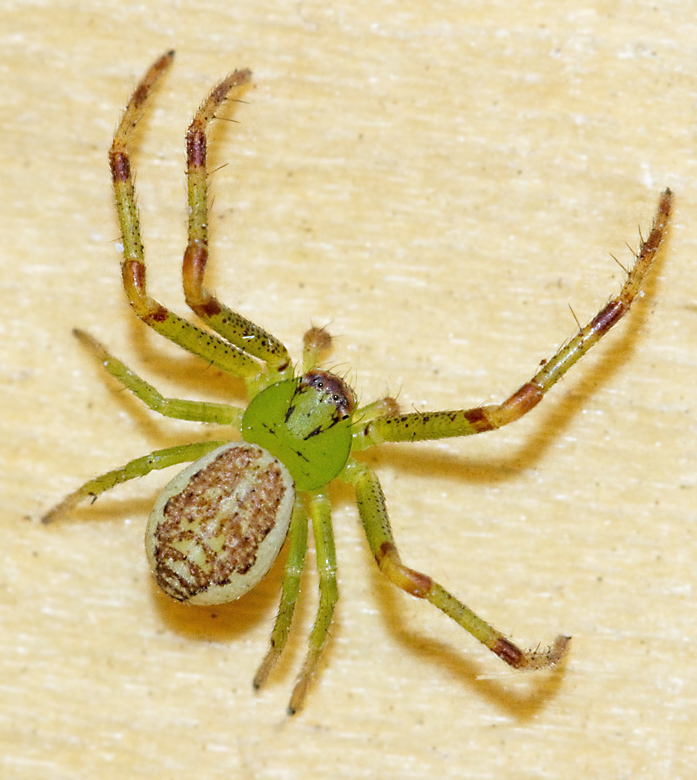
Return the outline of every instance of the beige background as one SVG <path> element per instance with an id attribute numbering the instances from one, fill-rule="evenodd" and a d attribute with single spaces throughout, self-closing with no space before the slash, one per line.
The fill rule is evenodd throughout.
<path id="1" fill-rule="evenodd" d="M 692 778 L 697 770 L 696 438 L 697 326 L 697 4 L 693 2 L 468 2 L 464 0 L 145 2 L 103 0 L 98 4 L 3 3 L 0 39 L 0 213 L 2 410 L 0 414 L 0 776 L 10 778 L 671 778 Z M 213 234 L 212 284 L 221 296 L 276 334 L 299 356 L 302 332 L 311 324 L 328 324 L 337 338 L 333 365 L 348 373 L 362 400 L 397 392 L 405 409 L 443 408 L 499 400 L 525 380 L 575 328 L 568 304 L 585 320 L 618 289 L 623 275 L 609 253 L 628 264 L 639 224 L 647 232 L 661 188 L 674 187 L 677 207 L 670 241 L 642 300 L 628 321 L 564 380 L 542 407 L 508 431 L 464 441 L 386 447 L 369 457 L 381 474 L 404 559 L 432 574 L 524 645 L 550 641 L 559 630 L 575 636 L 568 666 L 555 676 L 514 674 L 434 610 L 397 592 L 375 572 L 348 489 L 334 490 L 341 599 L 322 668 L 303 712 L 291 720 L 283 714 L 313 615 L 316 580 L 311 567 L 287 659 L 258 696 L 250 688 L 275 614 L 280 568 L 243 601 L 211 611 L 172 604 L 151 585 L 141 538 L 150 503 L 168 473 L 122 488 L 59 526 L 44 528 L 35 520 L 80 481 L 154 449 L 212 434 L 194 425 L 158 419 L 109 382 L 69 333 L 75 325 L 91 331 L 169 395 L 241 402 L 238 387 L 144 330 L 130 313 L 119 284 L 115 221 L 106 157 L 111 134 L 132 87 L 156 55 L 173 46 L 179 53 L 143 125 L 135 161 L 153 293 L 184 312 L 178 269 L 186 235 L 182 137 L 190 114 L 214 82 L 238 65 L 255 69 L 255 86 L 231 123 L 216 128 Z"/>

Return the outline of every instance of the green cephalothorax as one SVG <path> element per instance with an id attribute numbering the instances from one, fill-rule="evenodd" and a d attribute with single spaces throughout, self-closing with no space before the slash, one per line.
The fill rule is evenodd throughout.
<path id="1" fill-rule="evenodd" d="M 122 279 L 131 307 L 146 325 L 216 368 L 245 382 L 250 400 L 246 410 L 226 404 L 165 397 L 84 331 L 74 331 L 110 374 L 153 411 L 172 418 L 234 428 L 239 434 L 222 441 L 197 441 L 155 451 L 85 483 L 44 516 L 45 523 L 56 519 L 87 499 L 93 499 L 119 484 L 177 464 L 193 462 L 171 481 L 155 504 L 146 532 L 146 551 L 158 585 L 176 600 L 209 605 L 237 598 L 261 581 L 284 545 L 287 549 L 280 604 L 266 655 L 254 678 L 255 689 L 263 685 L 285 647 L 299 594 L 307 548 L 308 525 L 312 528 L 318 577 L 319 601 L 306 656 L 288 707 L 291 715 L 301 706 L 327 640 L 338 593 L 337 568 L 328 483 L 336 478 L 353 487 L 367 542 L 379 568 L 392 583 L 409 594 L 428 601 L 514 669 L 546 669 L 563 660 L 571 639 L 560 634 L 550 647 L 524 651 L 430 577 L 403 564 L 392 533 L 383 492 L 375 472 L 354 453 L 385 442 L 410 442 L 478 434 L 508 425 L 534 409 L 548 392 L 629 310 L 653 264 L 668 227 L 672 201 L 670 189 L 662 194 L 652 231 L 641 243 L 621 290 L 549 360 L 543 361 L 537 373 L 501 403 L 449 411 L 400 413 L 396 399 L 387 396 L 357 409 L 354 393 L 341 378 L 318 367 L 331 348 L 331 336 L 324 328 L 312 327 L 305 333 L 301 376 L 295 378 L 292 358 L 280 340 L 227 306 L 205 287 L 205 271 L 208 258 L 207 129 L 226 99 L 240 96 L 250 83 L 250 70 L 236 70 L 215 88 L 196 113 L 187 132 L 188 242 L 181 269 L 186 302 L 204 324 L 202 328 L 168 309 L 148 294 L 129 145 L 152 87 L 173 61 L 174 51 L 156 60 L 136 89 L 117 128 L 110 152 L 110 165 L 123 246 Z"/>
<path id="2" fill-rule="evenodd" d="M 345 465 L 350 453 L 352 436 L 351 418 L 355 404 L 353 392 L 340 377 L 315 368 L 302 377 L 269 386 L 251 400 L 243 417 L 241 433 L 245 441 L 263 446 L 286 465 L 292 476 L 298 490 L 315 490 L 336 477 Z"/>

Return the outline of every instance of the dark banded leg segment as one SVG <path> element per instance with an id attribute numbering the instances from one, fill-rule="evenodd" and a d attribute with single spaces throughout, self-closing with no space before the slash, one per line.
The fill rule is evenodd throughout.
<path id="1" fill-rule="evenodd" d="M 158 59 L 146 74 L 134 92 L 115 134 L 109 156 L 118 217 L 121 229 L 123 248 L 122 274 L 124 287 L 130 303 L 139 318 L 166 338 L 228 373 L 249 380 L 259 375 L 263 369 L 258 362 L 235 346 L 227 343 L 175 314 L 147 294 L 146 271 L 134 185 L 127 146 L 131 139 L 135 128 L 143 114 L 145 101 L 154 85 L 167 69 L 173 60 L 174 52 L 169 52 Z"/>
<path id="2" fill-rule="evenodd" d="M 183 283 L 186 302 L 195 313 L 209 326 L 232 344 L 266 363 L 270 373 L 269 383 L 292 377 L 292 362 L 284 345 L 272 335 L 223 304 L 205 288 L 204 279 L 208 255 L 207 151 L 206 131 L 212 121 L 219 106 L 233 95 L 237 95 L 248 86 L 251 75 L 250 70 L 239 70 L 234 72 L 213 89 L 196 114 L 188 130 L 186 140 L 189 214 L 188 243 L 183 262 Z"/>
<path id="3" fill-rule="evenodd" d="M 560 635 L 548 649 L 524 651 L 511 642 L 508 638 L 477 615 L 467 606 L 427 575 L 413 570 L 402 563 L 392 533 L 382 490 L 377 477 L 366 465 L 350 460 L 340 477 L 351 483 L 355 488 L 360 515 L 370 548 L 381 571 L 398 587 L 410 595 L 424 599 L 440 610 L 513 668 L 533 670 L 549 668 L 562 660 L 568 649 L 570 637 Z"/>
<path id="4" fill-rule="evenodd" d="M 493 430 L 514 422 L 534 408 L 542 399 L 547 391 L 627 313 L 638 294 L 666 235 L 672 206 L 672 193 L 667 189 L 661 197 L 652 229 L 647 239 L 642 242 L 635 261 L 618 296 L 609 301 L 607 305 L 548 361 L 541 368 L 530 381 L 524 384 L 503 403 L 464 410 L 417 413 L 379 417 L 358 428 L 354 435 L 354 451 L 387 441 L 412 441 L 471 435 Z"/>

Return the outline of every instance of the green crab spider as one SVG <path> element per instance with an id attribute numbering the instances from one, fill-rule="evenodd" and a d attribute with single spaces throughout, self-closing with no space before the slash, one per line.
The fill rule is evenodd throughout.
<path id="1" fill-rule="evenodd" d="M 204 329 L 180 317 L 149 296 L 128 147 L 153 86 L 171 64 L 175 52 L 167 52 L 152 65 L 133 94 L 116 131 L 109 156 L 123 245 L 122 276 L 127 298 L 138 317 L 161 335 L 213 366 L 244 381 L 251 399 L 246 410 L 224 404 L 166 398 L 85 332 L 76 330 L 75 335 L 94 353 L 109 373 L 152 410 L 168 417 L 237 427 L 242 441 L 204 441 L 159 450 L 86 482 L 43 517 L 51 522 L 88 498 L 94 499 L 121 483 L 183 462 L 193 462 L 169 483 L 155 504 L 146 529 L 146 552 L 159 586 L 174 599 L 204 606 L 235 600 L 264 578 L 288 536 L 288 550 L 279 608 L 266 655 L 253 681 L 256 689 L 264 683 L 285 647 L 299 590 L 306 552 L 308 517 L 313 529 L 319 577 L 319 607 L 309 638 L 309 648 L 288 705 L 291 715 L 301 706 L 324 647 L 338 596 L 335 551 L 327 484 L 336 478 L 353 486 L 367 542 L 380 570 L 402 591 L 429 601 L 514 669 L 546 669 L 563 660 L 571 639 L 560 634 L 547 649 L 524 651 L 431 578 L 403 564 L 392 534 L 382 489 L 374 472 L 352 454 L 378 444 L 467 436 L 497 429 L 522 417 L 540 402 L 548 390 L 630 310 L 667 231 L 672 201 L 670 189 L 662 194 L 651 233 L 642 243 L 621 290 L 527 382 L 502 403 L 461 410 L 400 414 L 395 400 L 387 397 L 357 409 L 354 393 L 342 378 L 318 367 L 331 346 L 331 338 L 324 329 L 312 328 L 305 334 L 301 375 L 296 375 L 289 353 L 279 340 L 221 303 L 203 284 L 208 255 L 207 156 L 206 131 L 224 100 L 240 95 L 250 82 L 250 70 L 237 70 L 215 87 L 193 118 L 186 137 L 189 216 L 188 242 L 183 261 L 183 285 L 187 304 L 208 328 Z"/>

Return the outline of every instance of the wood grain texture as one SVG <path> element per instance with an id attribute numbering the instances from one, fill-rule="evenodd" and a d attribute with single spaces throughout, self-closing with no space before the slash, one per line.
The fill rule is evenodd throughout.
<path id="1" fill-rule="evenodd" d="M 691 778 L 697 770 L 696 539 L 697 149 L 696 2 L 400 2 L 139 2 L 104 0 L 97 7 L 15 4 L 3 10 L 0 53 L 2 299 L 0 467 L 0 775 L 9 778 L 476 778 Z M 677 197 L 671 237 L 645 296 L 627 321 L 564 379 L 536 411 L 508 430 L 464 441 L 386 447 L 368 456 L 381 475 L 404 560 L 428 572 L 524 645 L 550 641 L 559 631 L 574 635 L 569 663 L 559 675 L 516 675 L 428 606 L 394 592 L 371 562 L 348 489 L 334 490 L 341 598 L 328 650 L 304 711 L 289 721 L 284 713 L 315 605 L 316 578 L 311 566 L 288 656 L 260 695 L 250 689 L 275 615 L 280 568 L 237 604 L 211 610 L 173 604 L 153 587 L 141 544 L 145 520 L 165 473 L 120 489 L 63 524 L 43 528 L 36 518 L 83 480 L 152 450 L 207 435 L 199 426 L 158 419 L 111 383 L 70 335 L 75 325 L 91 332 L 169 396 L 239 401 L 239 388 L 148 332 L 129 311 L 119 281 L 115 218 L 106 155 L 118 116 L 138 78 L 157 55 L 173 46 L 178 56 L 143 122 L 134 158 L 152 294 L 184 313 L 179 277 L 186 225 L 183 138 L 190 115 L 216 80 L 237 67 L 252 67 L 255 87 L 213 132 L 213 189 L 211 289 L 276 335 L 299 359 L 302 333 L 311 324 L 328 325 L 337 338 L 332 366 L 348 374 L 362 401 L 397 392 L 404 409 L 450 408 L 501 399 L 528 377 L 576 327 L 567 307 L 586 320 L 620 287 L 621 273 L 609 253 L 629 264 L 639 224 L 646 235 L 660 191 L 670 185 Z"/>

